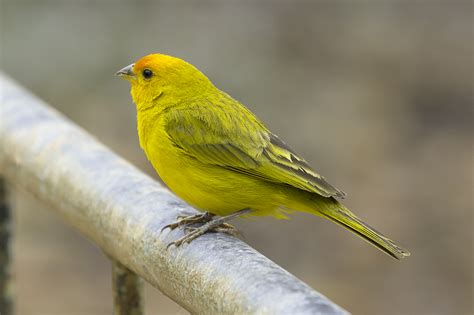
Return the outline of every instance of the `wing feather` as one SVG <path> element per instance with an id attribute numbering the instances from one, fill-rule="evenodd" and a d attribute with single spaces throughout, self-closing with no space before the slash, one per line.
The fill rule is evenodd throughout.
<path id="1" fill-rule="evenodd" d="M 215 165 L 272 182 L 288 185 L 327 197 L 343 197 L 345 193 L 331 185 L 308 165 L 306 161 L 276 136 L 269 131 L 248 109 L 227 95 L 223 95 L 219 102 L 202 101 L 177 107 L 168 113 L 166 126 L 168 135 L 175 145 L 182 149 L 184 153 L 206 164 Z"/>

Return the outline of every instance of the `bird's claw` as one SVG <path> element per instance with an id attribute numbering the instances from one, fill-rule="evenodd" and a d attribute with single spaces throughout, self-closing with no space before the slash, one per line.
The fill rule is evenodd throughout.
<path id="1" fill-rule="evenodd" d="M 170 230 L 173 230 L 179 226 L 179 223 L 177 222 L 174 223 L 166 225 L 162 228 L 160 232 L 163 232 L 165 229 L 170 228 Z"/>
<path id="2" fill-rule="evenodd" d="M 185 225 L 184 231 L 188 233 L 177 240 L 169 243 L 166 248 L 168 248 L 173 245 L 178 247 L 185 243 L 189 243 L 198 237 L 210 231 L 215 232 L 221 232 L 236 236 L 240 236 L 239 230 L 226 222 L 243 214 L 249 213 L 252 209 L 246 208 L 223 217 L 214 218 L 214 215 L 207 213 L 190 217 L 184 218 L 173 224 L 166 226 L 164 228 Z M 197 227 L 189 226 L 196 223 L 205 223 L 201 226 Z"/>
<path id="3" fill-rule="evenodd" d="M 175 245 L 173 246 L 178 247 L 182 245 L 182 244 L 189 243 L 196 238 L 205 233 L 209 230 L 209 228 L 207 224 L 204 225 L 198 228 L 190 227 L 186 227 L 185 230 L 190 230 L 190 232 L 185 235 L 177 240 L 169 243 L 167 246 L 167 250 L 170 246 Z"/>
<path id="4" fill-rule="evenodd" d="M 233 226 L 227 223 L 223 223 L 217 226 L 212 225 L 208 223 L 200 227 L 195 227 L 187 226 L 183 229 L 187 234 L 175 241 L 171 242 L 167 245 L 167 249 L 173 245 L 176 247 L 178 247 L 186 243 L 189 243 L 198 237 L 208 232 L 225 233 L 237 237 L 241 235 L 239 231 Z M 213 222 L 208 222 L 211 223 Z"/>
<path id="5" fill-rule="evenodd" d="M 172 230 L 176 229 L 176 228 L 184 225 L 186 226 L 191 224 L 200 223 L 206 223 L 210 221 L 212 219 L 213 215 L 207 212 L 203 214 L 189 215 L 180 215 L 177 217 L 178 221 L 164 226 L 161 230 L 161 232 L 168 228 Z"/>

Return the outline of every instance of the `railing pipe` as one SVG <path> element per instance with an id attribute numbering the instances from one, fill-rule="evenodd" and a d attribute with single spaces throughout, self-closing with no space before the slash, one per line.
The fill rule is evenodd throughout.
<path id="1" fill-rule="evenodd" d="M 180 248 L 171 247 L 166 249 L 168 243 L 183 235 L 182 229 L 160 232 L 163 226 L 174 221 L 178 215 L 196 212 L 169 192 L 158 183 L 112 152 L 83 130 L 5 76 L 0 74 L 1 97 L 0 106 L 0 173 L 11 182 L 48 203 L 71 225 L 96 244 L 107 254 L 143 278 L 186 309 L 193 313 L 234 314 L 345 314 L 345 311 L 243 242 L 231 236 L 219 233 L 207 234 Z M 111 119 L 114 111 L 110 107 Z"/>

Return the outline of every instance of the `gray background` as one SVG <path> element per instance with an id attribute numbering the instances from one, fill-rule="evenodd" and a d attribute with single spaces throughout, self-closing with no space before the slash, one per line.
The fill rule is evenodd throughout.
<path id="1" fill-rule="evenodd" d="M 115 71 L 148 53 L 161 52 L 184 58 L 205 72 L 216 85 L 244 103 L 334 184 L 349 193 L 345 203 L 367 221 L 411 250 L 413 256 L 402 262 L 396 262 L 332 223 L 305 214 L 295 214 L 292 221 L 279 221 L 268 218 L 236 222 L 247 242 L 276 262 L 354 314 L 472 314 L 472 205 L 473 3 L 468 1 L 279 1 L 219 1 L 12 1 L 2 0 L 1 5 L 1 68 L 10 75 L 141 169 L 157 177 L 138 146 L 134 110 L 127 83 L 113 77 Z M 15 192 L 13 198 L 16 219 L 15 264 L 18 314 L 110 314 L 112 305 L 109 262 L 97 248 L 66 226 L 47 209 L 25 193 Z M 186 312 L 154 289 L 147 288 L 148 314 L 182 314 Z"/>

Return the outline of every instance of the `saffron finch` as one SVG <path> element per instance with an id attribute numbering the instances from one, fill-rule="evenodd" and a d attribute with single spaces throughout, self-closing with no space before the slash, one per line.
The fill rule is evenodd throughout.
<path id="1" fill-rule="evenodd" d="M 251 112 L 242 104 L 214 86 L 206 76 L 192 65 L 178 58 L 161 54 L 151 54 L 118 71 L 118 75 L 131 83 L 131 94 L 137 110 L 138 133 L 141 147 L 164 183 L 181 198 L 204 213 L 183 218 L 167 227 L 174 228 L 185 224 L 190 232 L 172 244 L 177 246 L 190 241 L 210 230 L 234 233 L 233 228 L 227 222 L 234 217 L 251 215 L 284 218 L 293 211 L 301 211 L 326 218 L 346 228 L 394 258 L 400 259 L 411 254 L 365 223 L 337 200 L 346 195 L 320 175 L 298 154 L 273 133 Z M 199 228 L 189 227 L 196 223 L 204 223 Z"/>

